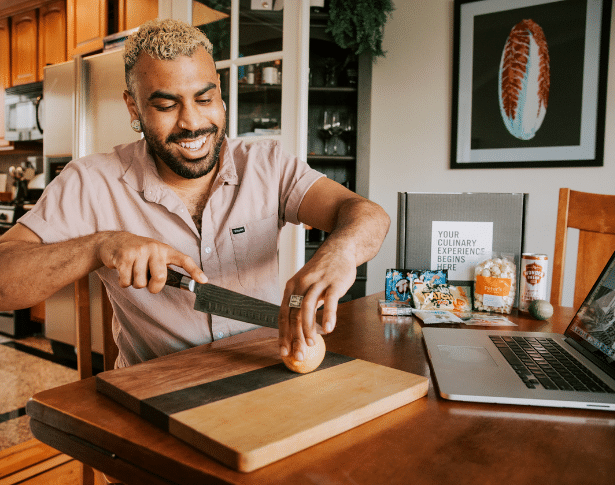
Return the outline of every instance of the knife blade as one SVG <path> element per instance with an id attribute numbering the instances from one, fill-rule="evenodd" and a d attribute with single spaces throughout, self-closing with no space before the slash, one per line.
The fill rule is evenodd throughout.
<path id="1" fill-rule="evenodd" d="M 194 292 L 196 296 L 194 309 L 199 311 L 272 328 L 278 328 L 278 315 L 280 306 L 252 297 L 209 283 L 202 284 L 195 281 L 189 277 L 168 268 L 166 285 Z"/>

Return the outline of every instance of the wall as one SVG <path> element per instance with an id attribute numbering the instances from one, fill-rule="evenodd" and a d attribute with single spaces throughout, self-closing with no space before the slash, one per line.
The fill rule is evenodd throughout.
<path id="1" fill-rule="evenodd" d="M 368 162 L 359 168 L 367 185 L 361 192 L 384 207 L 394 223 L 379 254 L 368 265 L 367 294 L 383 291 L 385 269 L 395 266 L 397 193 L 405 191 L 448 192 L 470 191 L 483 192 L 525 192 L 530 194 L 526 232 L 526 251 L 546 253 L 551 261 L 554 247 L 558 191 L 561 186 L 577 190 L 615 195 L 615 19 L 611 25 L 610 52 L 607 101 L 605 154 L 603 167 L 582 168 L 449 170 L 450 150 L 453 35 L 453 0 L 396 0 L 392 17 L 386 25 L 383 48 L 388 53 L 371 67 L 371 103 Z M 571 287 L 566 285 L 563 304 L 572 305 Z M 575 265 L 569 263 L 567 270 Z"/>

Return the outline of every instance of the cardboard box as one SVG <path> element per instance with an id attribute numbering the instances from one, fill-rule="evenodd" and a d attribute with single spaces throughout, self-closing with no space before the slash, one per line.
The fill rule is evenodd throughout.
<path id="1" fill-rule="evenodd" d="M 398 239 L 396 267 L 403 268 L 447 269 L 450 284 L 474 287 L 474 267 L 494 252 L 513 255 L 517 271 L 517 283 L 521 255 L 524 250 L 524 231 L 528 194 L 518 193 L 420 193 L 406 192 L 398 194 Z"/>

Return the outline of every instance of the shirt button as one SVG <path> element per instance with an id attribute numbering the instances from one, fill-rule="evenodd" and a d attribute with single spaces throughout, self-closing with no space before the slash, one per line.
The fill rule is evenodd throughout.
<path id="1" fill-rule="evenodd" d="M 206 247 L 205 249 L 205 253 L 209 254 L 210 252 L 211 254 L 212 249 L 210 247 Z"/>
<path id="2" fill-rule="evenodd" d="M 224 337 L 224 333 L 222 332 L 218 332 L 217 336 L 219 337 L 217 338 L 222 338 Z"/>

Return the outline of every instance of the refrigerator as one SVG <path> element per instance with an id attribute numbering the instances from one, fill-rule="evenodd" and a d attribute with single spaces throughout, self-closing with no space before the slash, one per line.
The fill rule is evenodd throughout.
<path id="1" fill-rule="evenodd" d="M 78 158 L 92 153 L 109 152 L 117 145 L 137 141 L 142 136 L 130 129 L 130 117 L 123 98 L 124 83 L 123 47 L 87 57 L 77 56 L 68 62 L 44 67 L 43 95 L 45 100 L 43 151 L 45 163 L 45 179 L 48 184 L 64 164 L 74 158 Z M 70 284 L 45 301 L 45 337 L 55 342 L 75 346 L 75 328 L 74 285 Z M 90 276 L 90 300 L 93 350 L 102 354 L 102 282 L 93 272 Z"/>

